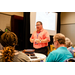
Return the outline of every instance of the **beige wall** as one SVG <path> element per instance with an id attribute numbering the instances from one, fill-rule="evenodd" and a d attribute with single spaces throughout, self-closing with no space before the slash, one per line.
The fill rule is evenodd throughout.
<path id="1" fill-rule="evenodd" d="M 17 15 L 23 17 L 23 15 L 24 17 L 23 12 L 0 12 L 2 13 L 12 15 Z"/>
<path id="2" fill-rule="evenodd" d="M 70 38 L 74 45 L 75 43 L 75 12 L 61 12 L 61 25 L 60 32 L 64 34 L 66 37 Z"/>
<path id="3" fill-rule="evenodd" d="M 61 24 L 68 24 L 75 23 L 75 12 L 62 12 L 61 15 Z"/>
<path id="4" fill-rule="evenodd" d="M 11 31 L 11 16 L 7 16 L 10 15 L 15 15 L 23 17 L 23 12 L 0 12 L 0 13 L 4 13 L 5 14 L 0 14 L 0 29 L 4 31 L 5 31 L 5 28 L 9 28 Z M 9 15 L 4 15 L 7 14 Z"/>
<path id="5" fill-rule="evenodd" d="M 3 31 L 5 31 L 6 27 L 7 28 L 11 28 L 11 16 L 6 15 L 2 14 L 0 14 L 0 29 Z M 12 29 L 10 29 L 10 30 L 11 30 Z"/>

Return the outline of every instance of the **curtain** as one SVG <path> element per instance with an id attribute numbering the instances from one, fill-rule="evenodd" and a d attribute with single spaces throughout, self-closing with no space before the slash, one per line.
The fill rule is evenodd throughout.
<path id="1" fill-rule="evenodd" d="M 61 12 L 56 12 L 58 13 L 57 20 L 57 33 L 60 33 L 60 16 Z"/>
<path id="2" fill-rule="evenodd" d="M 30 12 L 24 12 L 24 23 L 23 30 L 23 34 L 24 46 L 23 45 L 24 49 L 29 49 L 30 47 L 30 40 L 29 42 L 30 34 Z"/>

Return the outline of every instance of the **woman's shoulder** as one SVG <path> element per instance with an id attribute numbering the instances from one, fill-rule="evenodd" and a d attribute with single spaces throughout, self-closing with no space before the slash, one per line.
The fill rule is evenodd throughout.
<path id="1" fill-rule="evenodd" d="M 3 48 L 2 44 L 0 42 L 0 50 L 4 49 Z"/>
<path id="2" fill-rule="evenodd" d="M 30 62 L 30 60 L 26 54 L 21 51 L 19 51 L 15 50 L 15 54 L 13 60 L 13 62 Z M 2 62 L 2 51 L 4 50 L 0 50 L 0 62 Z"/>
<path id="3" fill-rule="evenodd" d="M 15 54 L 15 58 L 17 56 L 17 60 L 20 62 L 20 61 L 23 62 L 29 62 L 30 60 L 28 56 L 26 54 L 21 51 L 20 50 L 18 55 L 16 55 Z"/>

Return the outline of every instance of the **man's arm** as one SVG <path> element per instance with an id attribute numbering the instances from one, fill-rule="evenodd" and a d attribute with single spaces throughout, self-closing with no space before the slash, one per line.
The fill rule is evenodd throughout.
<path id="1" fill-rule="evenodd" d="M 41 39 L 36 39 L 35 42 L 38 43 L 46 43 L 50 41 L 46 39 L 40 40 Z M 33 39 L 32 41 L 34 41 Z"/>
<path id="2" fill-rule="evenodd" d="M 30 42 L 33 43 L 34 41 L 34 33 L 33 33 L 30 38 Z"/>
<path id="3" fill-rule="evenodd" d="M 30 42 L 33 43 L 34 41 L 35 40 L 30 38 Z"/>
<path id="4" fill-rule="evenodd" d="M 40 43 L 46 43 L 50 41 L 51 40 L 45 39 L 44 39 L 40 41 L 42 42 Z"/>

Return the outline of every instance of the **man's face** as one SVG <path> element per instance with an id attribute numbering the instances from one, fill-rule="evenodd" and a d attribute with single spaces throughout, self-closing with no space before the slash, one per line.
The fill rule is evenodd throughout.
<path id="1" fill-rule="evenodd" d="M 56 50 L 58 47 L 58 41 L 57 40 L 53 40 L 55 48 Z"/>
<path id="2" fill-rule="evenodd" d="M 37 31 L 40 31 L 42 29 L 42 25 L 38 22 L 37 24 L 36 22 L 36 27 Z"/>

